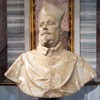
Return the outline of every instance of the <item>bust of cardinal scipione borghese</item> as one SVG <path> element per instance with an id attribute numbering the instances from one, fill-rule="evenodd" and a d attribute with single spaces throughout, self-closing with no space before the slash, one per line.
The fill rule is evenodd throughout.
<path id="1" fill-rule="evenodd" d="M 30 51 L 24 53 L 20 55 L 19 56 L 9 69 L 6 71 L 5 76 L 16 83 L 19 88 L 25 93 L 32 96 L 43 98 L 53 98 L 65 96 L 68 96 L 79 91 L 81 87 L 89 81 L 96 77 L 96 74 L 87 62 L 81 57 L 69 51 L 64 49 L 63 45 L 60 40 L 60 36 L 62 35 L 61 22 L 64 13 L 61 9 L 46 1 L 43 1 L 43 3 L 42 7 L 40 11 L 38 20 L 39 24 L 38 29 L 39 27 L 39 42 L 37 48 Z"/>

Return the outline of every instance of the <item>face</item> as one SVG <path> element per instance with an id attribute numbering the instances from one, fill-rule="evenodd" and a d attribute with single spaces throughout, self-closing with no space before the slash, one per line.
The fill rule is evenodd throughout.
<path id="1" fill-rule="evenodd" d="M 39 20 L 39 43 L 43 46 L 49 47 L 53 47 L 59 42 L 60 32 L 60 27 L 58 26 L 60 26 L 57 20 L 54 16 L 51 15 L 47 15 L 43 17 Z"/>

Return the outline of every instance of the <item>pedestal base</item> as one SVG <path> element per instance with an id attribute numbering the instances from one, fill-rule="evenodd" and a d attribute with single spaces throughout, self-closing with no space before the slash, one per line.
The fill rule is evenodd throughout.
<path id="1" fill-rule="evenodd" d="M 39 98 L 39 100 L 61 100 L 58 98 Z"/>

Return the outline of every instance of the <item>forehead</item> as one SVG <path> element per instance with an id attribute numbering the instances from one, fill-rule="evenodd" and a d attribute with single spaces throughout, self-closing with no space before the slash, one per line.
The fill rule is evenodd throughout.
<path id="1" fill-rule="evenodd" d="M 45 22 L 49 20 L 50 21 L 57 21 L 56 17 L 50 14 L 42 16 L 41 17 L 39 20 L 39 22 L 45 21 L 43 22 Z"/>

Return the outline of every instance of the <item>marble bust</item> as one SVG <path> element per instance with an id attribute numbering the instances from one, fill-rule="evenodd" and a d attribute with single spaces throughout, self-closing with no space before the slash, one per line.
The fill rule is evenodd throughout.
<path id="1" fill-rule="evenodd" d="M 80 90 L 82 86 L 95 77 L 96 77 L 96 74 L 88 63 L 81 57 L 69 51 L 64 49 L 63 45 L 60 40 L 60 37 L 62 33 L 61 25 L 61 21 L 64 14 L 64 12 L 63 11 L 52 4 L 49 3 L 45 1 L 44 2 L 39 14 L 39 20 L 38 18 L 39 24 L 39 43 L 36 49 L 34 49 L 31 51 L 29 51 L 20 55 L 8 70 L 6 71 L 5 76 L 16 83 L 19 88 L 25 93 L 32 96 L 43 98 L 53 98 L 65 96 L 68 96 Z"/>

